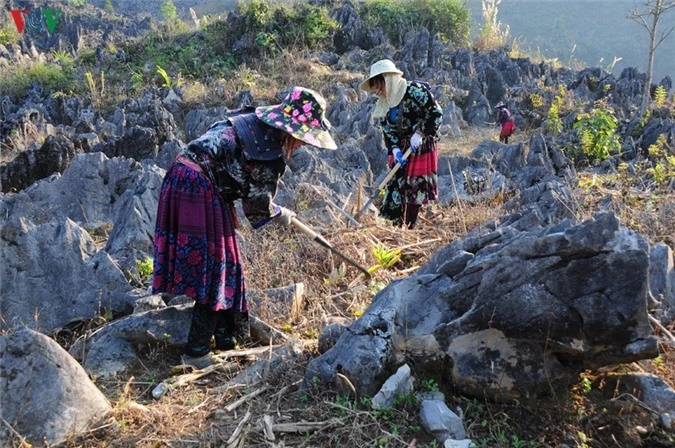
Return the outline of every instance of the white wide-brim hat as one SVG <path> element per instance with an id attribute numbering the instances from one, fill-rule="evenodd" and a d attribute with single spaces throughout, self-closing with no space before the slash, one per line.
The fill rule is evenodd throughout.
<path id="1" fill-rule="evenodd" d="M 384 74 L 392 73 L 396 74 L 403 75 L 403 72 L 396 68 L 395 64 L 391 60 L 387 59 L 383 59 L 374 63 L 371 67 L 369 76 L 361 83 L 360 88 L 367 92 L 372 92 L 369 82 L 371 79 L 379 75 Z"/>

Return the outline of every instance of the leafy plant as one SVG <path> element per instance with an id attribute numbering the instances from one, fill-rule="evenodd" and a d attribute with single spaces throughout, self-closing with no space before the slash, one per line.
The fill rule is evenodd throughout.
<path id="1" fill-rule="evenodd" d="M 381 27 L 392 42 L 397 43 L 402 43 L 406 32 L 411 28 L 411 24 L 427 28 L 431 34 L 438 34 L 443 39 L 457 46 L 464 46 L 468 41 L 471 16 L 466 4 L 458 0 L 418 0 L 414 1 L 400 0 L 367 0 L 359 5 L 359 13 L 369 27 Z"/>
<path id="2" fill-rule="evenodd" d="M 133 72 L 131 76 L 131 89 L 135 92 L 137 92 L 141 90 L 145 85 L 143 74 L 139 72 Z"/>
<path id="3" fill-rule="evenodd" d="M 167 88 L 172 88 L 173 86 L 171 79 L 166 71 L 161 66 L 157 65 L 156 71 L 162 78 L 164 82 L 163 86 Z"/>
<path id="4" fill-rule="evenodd" d="M 653 99 L 654 105 L 657 107 L 662 107 L 664 104 L 667 97 L 667 92 L 666 88 L 662 85 L 658 85 L 660 86 L 657 86 L 654 92 Z"/>
<path id="5" fill-rule="evenodd" d="M 105 10 L 109 13 L 114 13 L 114 8 L 112 4 L 111 0 L 106 0 L 104 7 Z"/>
<path id="6" fill-rule="evenodd" d="M 562 133 L 563 123 L 560 117 L 560 108 L 564 100 L 564 91 L 565 90 L 561 89 L 560 93 L 554 97 L 554 98 L 547 114 L 546 127 L 547 132 L 556 135 Z"/>
<path id="7" fill-rule="evenodd" d="M 0 94 L 8 94 L 16 97 L 20 97 L 24 95 L 27 88 L 33 83 L 38 83 L 46 90 L 66 92 L 70 90 L 72 86 L 73 80 L 71 73 L 58 64 L 37 62 L 27 68 L 23 66 L 15 66 L 3 72 L 3 76 L 0 79 Z"/>
<path id="8" fill-rule="evenodd" d="M 646 174 L 652 178 L 659 187 L 667 187 L 675 178 L 675 156 L 669 155 L 666 148 L 667 142 L 667 138 L 666 134 L 662 134 L 658 137 L 657 141 L 648 148 L 649 160 L 652 166 L 646 169 Z"/>
<path id="9" fill-rule="evenodd" d="M 78 61 L 80 64 L 84 64 L 93 65 L 97 64 L 96 51 L 93 49 L 86 49 L 79 53 L 78 57 Z"/>
<path id="10" fill-rule="evenodd" d="M 612 108 L 601 101 L 597 101 L 593 109 L 588 113 L 581 114 L 577 117 L 577 121 L 573 127 L 577 131 L 581 141 L 581 148 L 583 153 L 590 161 L 594 165 L 606 159 L 611 154 L 620 151 L 620 143 L 619 138 L 614 132 L 617 126 L 617 121 Z"/>
<path id="11" fill-rule="evenodd" d="M 141 279 L 141 282 L 144 283 L 150 278 L 153 272 L 154 264 L 152 258 L 149 257 L 143 260 L 136 260 L 136 269 Z"/>
<path id="12" fill-rule="evenodd" d="M 394 397 L 394 405 L 396 408 L 409 407 L 415 407 L 417 404 L 417 396 L 413 393 L 397 393 Z"/>
<path id="13" fill-rule="evenodd" d="M 542 96 L 536 93 L 530 93 L 528 96 L 531 106 L 536 109 L 542 107 L 544 104 L 544 100 Z"/>
<path id="14" fill-rule="evenodd" d="M 433 379 L 428 379 L 421 382 L 421 386 L 422 390 L 429 392 L 434 393 L 439 391 L 439 386 L 437 382 Z"/>
<path id="15" fill-rule="evenodd" d="M 332 270 L 328 277 L 324 279 L 324 284 L 331 286 L 337 285 L 343 282 L 346 277 L 346 267 L 345 263 L 341 263 L 337 268 Z"/>
<path id="16" fill-rule="evenodd" d="M 172 0 L 168 0 L 160 6 L 160 12 L 162 16 L 165 21 L 172 21 L 177 19 L 177 9 Z"/>
<path id="17" fill-rule="evenodd" d="M 229 52 L 236 39 L 245 34 L 252 36 L 255 44 L 237 56 L 243 61 L 272 56 L 280 53 L 286 48 L 305 48 L 314 49 L 324 47 L 330 44 L 332 36 L 338 25 L 331 17 L 327 8 L 304 2 L 291 7 L 281 2 L 275 2 L 268 0 L 253 0 L 248 2 L 241 2 L 239 8 L 239 15 L 234 18 L 227 27 L 218 22 L 207 25 L 204 30 L 207 40 L 212 43 L 215 54 L 225 54 Z"/>
<path id="18" fill-rule="evenodd" d="M 651 117 L 651 110 L 647 109 L 636 126 L 634 128 L 632 132 L 632 136 L 637 139 L 643 132 L 644 128 L 649 121 Z"/>
<path id="19" fill-rule="evenodd" d="M 84 75 L 86 80 L 92 102 L 94 104 L 99 108 L 105 95 L 105 75 L 103 71 L 101 71 L 100 76 L 100 88 L 97 84 L 91 71 L 87 71 Z"/>
<path id="20" fill-rule="evenodd" d="M 68 0 L 68 3 L 71 7 L 80 8 L 84 7 L 86 0 Z"/>
<path id="21" fill-rule="evenodd" d="M 0 45 L 7 45 L 17 43 L 19 40 L 20 36 L 18 32 L 15 27 L 11 25 L 9 20 L 5 22 L 0 26 Z"/>
<path id="22" fill-rule="evenodd" d="M 66 73 L 72 73 L 74 65 L 74 58 L 70 54 L 70 53 L 64 50 L 54 50 L 53 55 L 54 59 L 61 65 Z"/>
<path id="23" fill-rule="evenodd" d="M 373 272 L 381 268 L 389 268 L 396 264 L 401 258 L 401 248 L 393 249 L 389 249 L 382 244 L 378 244 L 371 250 L 378 263 L 370 268 L 368 270 Z"/>

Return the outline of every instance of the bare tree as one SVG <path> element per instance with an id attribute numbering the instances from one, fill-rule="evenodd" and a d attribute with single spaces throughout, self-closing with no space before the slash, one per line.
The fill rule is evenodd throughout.
<path id="1" fill-rule="evenodd" d="M 653 72 L 653 66 L 655 50 L 671 33 L 675 29 L 675 25 L 668 30 L 658 33 L 658 27 L 659 21 L 662 15 L 669 10 L 675 8 L 675 0 L 645 0 L 644 9 L 633 8 L 627 15 L 627 18 L 632 19 L 645 28 L 649 34 L 650 41 L 649 44 L 648 63 L 646 75 L 646 81 L 642 100 L 640 108 L 640 115 L 644 114 L 648 106 L 651 99 L 651 87 Z"/>

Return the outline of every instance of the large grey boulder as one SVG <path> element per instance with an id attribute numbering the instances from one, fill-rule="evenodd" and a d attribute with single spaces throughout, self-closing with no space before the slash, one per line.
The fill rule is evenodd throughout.
<path id="1" fill-rule="evenodd" d="M 158 131 L 152 128 L 140 126 L 136 125 L 125 130 L 124 135 L 118 138 L 112 138 L 110 141 L 97 144 L 92 150 L 99 151 L 105 154 L 110 158 L 120 156 L 134 159 L 138 161 L 149 158 L 155 158 L 158 153 L 160 141 Z"/>
<path id="2" fill-rule="evenodd" d="M 0 394 L 2 398 L 1 415 L 27 442 L 38 446 L 58 444 L 72 435 L 83 432 L 103 419 L 112 409 L 109 402 L 90 380 L 82 367 L 62 348 L 50 338 L 37 332 L 25 328 L 0 337 Z M 0 428 L 0 446 L 11 446 L 12 435 L 3 424 Z"/>
<path id="3" fill-rule="evenodd" d="M 186 342 L 190 326 L 193 304 L 186 304 L 147 311 L 122 318 L 100 328 L 94 333 L 86 338 L 80 338 L 70 348 L 71 355 L 81 363 L 89 374 L 98 378 L 104 378 L 123 371 L 131 365 L 137 358 L 135 346 L 156 343 L 161 343 L 174 347 L 180 347 Z"/>
<path id="4" fill-rule="evenodd" d="M 433 257 L 416 275 L 393 283 L 379 293 L 365 314 L 342 335 L 335 346 L 308 365 L 304 385 L 309 388 L 315 375 L 321 380 L 313 383 L 335 386 L 337 372 L 347 376 L 360 394 L 373 395 L 393 369 L 407 359 L 411 359 L 417 371 L 443 372 L 444 381 L 463 393 L 509 400 L 546 394 L 557 387 L 564 387 L 574 381 L 580 371 L 658 356 L 658 349 L 648 321 L 646 306 L 648 269 L 647 243 L 644 238 L 621 226 L 613 214 L 604 214 L 574 227 L 569 221 L 528 231 L 506 226 L 454 246 L 474 256 L 444 250 L 444 258 Z M 445 269 L 445 260 L 452 261 L 452 269 Z"/>
<path id="5" fill-rule="evenodd" d="M 36 224 L 24 218 L 11 217 L 3 223 L 0 235 L 0 282 L 2 286 L 0 306 L 0 328 L 25 325 L 47 333 L 76 319 L 92 317 L 110 310 L 131 312 L 136 295 L 121 271 L 106 252 L 97 252 L 95 244 L 91 237 L 84 229 L 68 218 L 57 218 L 43 224 Z"/>

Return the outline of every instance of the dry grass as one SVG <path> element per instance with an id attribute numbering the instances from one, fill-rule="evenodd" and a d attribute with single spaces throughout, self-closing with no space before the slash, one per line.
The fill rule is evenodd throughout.
<path id="1" fill-rule="evenodd" d="M 473 126 L 462 130 L 462 135 L 455 138 L 443 138 L 439 143 L 439 155 L 452 157 L 463 156 L 470 156 L 471 152 L 481 143 L 487 140 L 499 141 L 499 133 L 501 128 L 496 125 L 487 125 L 479 127 Z M 509 145 L 521 143 L 526 144 L 529 142 L 532 132 L 526 131 L 516 130 L 516 133 L 510 138 Z"/>
<path id="2" fill-rule="evenodd" d="M 579 220 L 589 219 L 599 208 L 608 208 L 615 213 L 623 225 L 645 236 L 651 244 L 658 242 L 663 242 L 675 248 L 675 193 L 666 189 L 637 188 L 616 175 L 600 175 L 579 173 L 579 186 L 575 192 L 575 198 L 578 204 Z M 632 177 L 630 183 L 635 181 Z"/>
<path id="3" fill-rule="evenodd" d="M 367 307 L 374 294 L 392 280 L 410 274 L 423 265 L 430 255 L 451 241 L 462 236 L 465 228 L 469 230 L 497 216 L 497 208 L 504 198 L 494 200 L 481 202 L 469 207 L 463 207 L 464 215 L 457 208 L 434 205 L 423 208 L 418 225 L 414 230 L 402 230 L 373 215 L 367 215 L 362 218 L 363 227 L 347 226 L 347 220 L 335 213 L 332 223 L 313 228 L 338 249 L 366 268 L 378 264 L 372 249 L 380 242 L 390 250 L 401 248 L 401 260 L 391 269 L 381 269 L 375 272 L 369 285 L 359 281 L 359 271 L 347 264 L 346 270 L 340 269 L 343 260 L 293 228 L 280 228 L 272 225 L 256 231 L 247 227 L 239 230 L 244 244 L 248 288 L 262 290 L 300 282 L 304 282 L 307 307 L 300 322 L 286 322 L 273 315 L 262 315 L 263 319 L 287 330 L 290 324 L 293 332 L 304 336 L 316 337 L 327 317 L 336 316 L 352 319 Z M 297 192 L 297 203 L 307 203 L 311 208 L 320 207 L 322 199 L 310 189 L 302 189 Z M 346 208 L 353 216 L 360 207 L 352 201 Z M 299 219 L 311 226 L 315 224 L 301 215 Z"/>
<path id="4" fill-rule="evenodd" d="M 171 391 L 159 400 L 151 398 L 153 386 L 173 375 L 171 367 L 179 363 L 179 353 L 162 346 L 147 347 L 140 353 L 138 365 L 117 379 L 97 382 L 97 386 L 111 399 L 114 410 L 110 418 L 88 434 L 65 443 L 66 447 L 223 447 L 249 412 L 248 422 L 242 426 L 245 435 L 241 447 L 293 446 L 304 447 L 384 446 L 389 447 L 433 446 L 431 438 L 421 429 L 417 405 L 408 399 L 385 411 L 372 411 L 367 401 L 329 394 L 312 395 L 297 388 L 308 362 L 317 355 L 314 342 L 327 317 L 338 316 L 353 319 L 368 306 L 374 294 L 392 280 L 412 273 L 440 248 L 474 228 L 498 216 L 504 197 L 490 201 L 463 205 L 461 214 L 457 207 L 431 206 L 424 208 L 420 225 L 414 230 L 396 229 L 373 214 L 363 217 L 364 228 L 357 230 L 336 216 L 332 222 L 320 225 L 301 216 L 336 247 L 368 268 L 376 263 L 372 250 L 377 239 L 391 249 L 402 248 L 403 258 L 393 268 L 377 270 L 370 284 L 358 282 L 359 272 L 348 266 L 343 276 L 336 275 L 341 260 L 294 229 L 270 226 L 257 231 L 244 227 L 239 230 L 246 263 L 248 289 L 266 289 L 298 282 L 305 283 L 306 306 L 297 321 L 288 322 L 282 317 L 263 312 L 260 317 L 310 343 L 302 357 L 287 364 L 286 369 L 267 382 L 265 391 L 231 413 L 223 408 L 258 387 L 223 389 L 234 374 L 217 371 L 188 385 Z M 450 408 L 462 408 L 468 437 L 485 447 L 556 447 L 575 439 L 580 432 L 589 438 L 588 447 L 615 447 L 612 437 L 627 447 L 635 437 L 635 425 L 650 428 L 655 446 L 673 436 L 652 425 L 650 415 L 633 406 L 629 411 L 615 406 L 611 393 L 596 385 L 589 391 L 577 386 L 554 397 L 511 404 L 492 403 L 482 399 L 464 397 L 448 389 L 443 390 Z M 618 367 L 624 371 L 651 371 L 675 385 L 675 350 L 663 345 L 660 359 Z M 272 418 L 275 423 L 319 422 L 318 429 L 298 434 L 276 435 L 276 442 L 266 441 L 262 428 L 264 418 Z M 298 201 L 320 208 L 320 199 L 311 190 L 299 189 Z M 588 378 L 602 385 L 602 376 L 592 377 Z M 359 207 L 349 203 L 346 210 L 353 212 Z M 605 429 L 613 424 L 611 434 Z M 422 390 L 430 384 L 420 384 Z"/>
<path id="5" fill-rule="evenodd" d="M 314 342 L 327 317 L 338 316 L 353 319 L 368 306 L 374 294 L 392 280 L 409 274 L 418 268 L 441 247 L 475 227 L 495 217 L 503 198 L 463 207 L 463 215 L 455 207 L 429 206 L 424 209 L 421 221 L 415 230 L 401 230 L 372 215 L 363 216 L 364 227 L 358 230 L 337 219 L 316 229 L 338 249 L 368 267 L 376 263 L 372 250 L 377 239 L 391 249 L 402 248 L 402 258 L 393 268 L 377 270 L 369 284 L 359 281 L 359 272 L 348 265 L 344 277 L 334 275 L 342 261 L 298 231 L 273 225 L 256 231 L 247 226 L 239 230 L 244 250 L 248 289 L 267 289 L 298 282 L 305 283 L 306 306 L 297 322 L 288 322 L 278 316 L 263 313 L 262 319 L 311 343 L 302 358 L 289 365 L 285 373 L 271 380 L 267 391 L 234 413 L 223 412 L 223 407 L 248 392 L 237 388 L 218 392 L 235 373 L 217 372 L 168 394 L 158 401 L 152 399 L 151 392 L 155 385 L 172 375 L 171 365 L 179 364 L 179 353 L 162 346 L 146 347 L 140 355 L 138 365 L 117 379 L 97 382 L 97 386 L 110 398 L 114 408 L 113 415 L 97 429 L 82 437 L 69 441 L 65 446 L 102 447 L 165 447 L 224 446 L 247 410 L 251 410 L 253 427 L 244 446 L 270 446 L 256 428 L 264 415 L 271 415 L 278 421 L 323 421 L 336 418 L 336 426 L 308 434 L 284 436 L 288 446 L 408 446 L 413 439 L 428 442 L 428 437 L 420 430 L 416 407 L 409 403 L 381 414 L 372 413 L 367 404 L 330 395 L 310 396 L 298 390 L 297 383 L 304 374 L 307 363 L 317 355 Z M 312 194 L 301 189 L 298 200 L 316 201 L 321 198 L 302 196 Z M 288 384 L 293 386 L 281 392 Z"/>
<path id="6" fill-rule="evenodd" d="M 280 57 L 261 60 L 257 66 L 240 65 L 226 77 L 209 83 L 202 83 L 198 81 L 187 82 L 183 90 L 183 95 L 186 106 L 194 106 L 201 104 L 210 107 L 225 105 L 229 107 L 235 107 L 231 103 L 241 92 L 250 91 L 256 101 L 278 102 L 276 96 L 280 89 L 296 86 L 301 86 L 315 90 L 325 95 L 328 101 L 331 100 L 326 88 L 340 83 L 346 85 L 351 85 L 355 79 L 361 79 L 364 74 L 345 71 L 334 71 L 322 64 L 315 58 L 308 58 L 304 51 L 284 50 Z"/>

